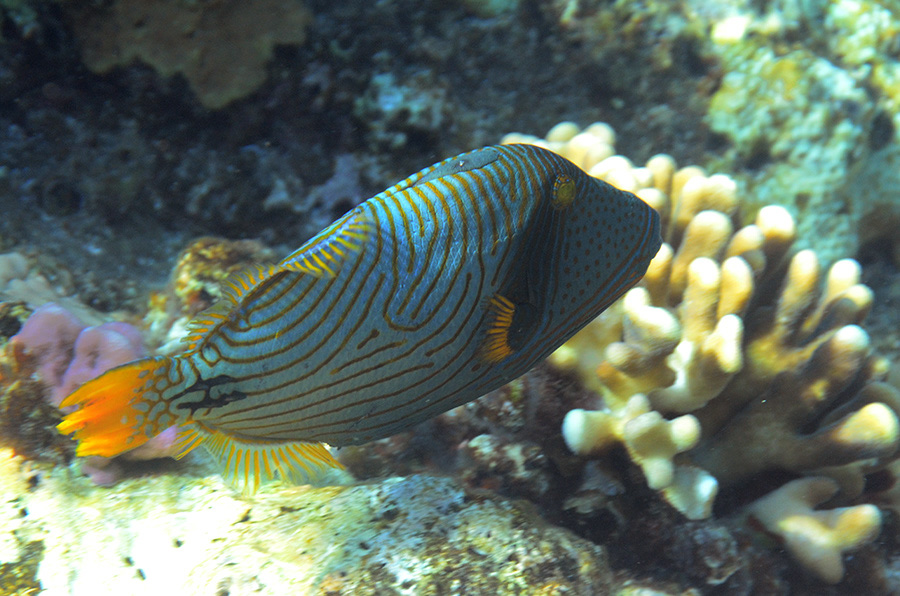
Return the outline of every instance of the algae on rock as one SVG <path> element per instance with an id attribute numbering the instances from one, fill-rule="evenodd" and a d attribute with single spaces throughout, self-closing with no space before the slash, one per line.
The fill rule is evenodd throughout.
<path id="1" fill-rule="evenodd" d="M 604 549 L 544 522 L 532 511 L 487 493 L 469 493 L 449 479 L 420 476 L 386 478 L 376 483 L 318 488 L 268 486 L 251 500 L 240 498 L 215 475 L 205 478 L 166 475 L 127 480 L 111 489 L 97 488 L 63 468 L 30 473 L 19 459 L 4 451 L 0 463 L 0 526 L 4 535 L 14 535 L 26 546 L 40 541 L 44 550 L 37 577 L 47 594 L 150 593 L 231 594 L 408 594 L 471 593 L 511 594 L 530 593 L 609 593 L 617 583 L 607 566 Z M 23 559 L 12 544 L 3 557 L 11 561 Z"/>

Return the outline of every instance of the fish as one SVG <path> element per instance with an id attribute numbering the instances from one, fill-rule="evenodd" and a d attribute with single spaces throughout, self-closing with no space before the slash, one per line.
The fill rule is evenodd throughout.
<path id="1" fill-rule="evenodd" d="M 422 170 L 356 206 L 275 265 L 247 270 L 228 282 L 227 296 L 190 323 L 186 349 L 181 355 L 148 357 L 114 368 L 78 388 L 62 402 L 61 408 L 74 408 L 57 427 L 77 440 L 76 455 L 114 456 L 139 446 L 169 426 L 178 425 L 180 456 L 203 443 L 234 484 L 251 493 L 263 482 L 278 478 L 291 483 L 310 483 L 340 464 L 329 448 L 360 444 L 390 436 L 498 388 L 530 370 L 640 280 L 661 244 L 659 214 L 639 198 L 591 176 L 560 155 L 531 144 L 488 146 L 450 158 Z"/>

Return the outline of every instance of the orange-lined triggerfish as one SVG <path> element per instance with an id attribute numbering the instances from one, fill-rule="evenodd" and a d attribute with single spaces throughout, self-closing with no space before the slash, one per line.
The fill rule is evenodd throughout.
<path id="1" fill-rule="evenodd" d="M 469 152 L 428 167 L 352 209 L 275 266 L 251 271 L 230 282 L 231 295 L 193 322 L 187 351 L 179 356 L 143 359 L 115 368 L 80 387 L 60 405 L 81 407 L 66 416 L 58 429 L 78 439 L 78 455 L 113 456 L 138 446 L 171 425 L 180 425 L 183 454 L 202 442 L 224 466 L 229 476 L 248 491 L 274 475 L 293 482 L 307 481 L 329 467 L 341 466 L 325 447 L 357 444 L 385 437 L 480 396 L 521 375 L 588 323 L 641 278 L 661 243 L 658 213 L 638 198 L 590 176 L 569 161 L 549 151 L 531 145 L 503 145 Z"/>

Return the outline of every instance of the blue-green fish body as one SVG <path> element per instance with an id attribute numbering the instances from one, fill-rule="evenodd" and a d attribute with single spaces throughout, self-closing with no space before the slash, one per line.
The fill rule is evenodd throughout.
<path id="1" fill-rule="evenodd" d="M 81 454 L 112 455 L 135 446 L 171 424 L 182 424 L 186 450 L 202 441 L 245 486 L 278 472 L 284 477 L 302 481 L 323 466 L 337 465 L 322 444 L 352 445 L 388 436 L 484 394 L 523 374 L 600 313 L 641 277 L 661 244 L 658 214 L 638 198 L 591 177 L 560 156 L 529 144 L 488 147 L 452 158 L 425 169 L 359 205 L 272 268 L 249 273 L 233 282 L 233 297 L 196 321 L 189 351 L 179 357 L 147 359 L 116 368 L 74 392 L 63 405 L 83 404 L 60 425 L 62 432 L 75 432 Z"/>

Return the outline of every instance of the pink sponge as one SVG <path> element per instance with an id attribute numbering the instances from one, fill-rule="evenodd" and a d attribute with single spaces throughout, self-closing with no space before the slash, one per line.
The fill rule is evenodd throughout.
<path id="1" fill-rule="evenodd" d="M 120 322 L 110 322 L 97 326 L 87 327 L 73 314 L 55 303 L 49 303 L 35 310 L 26 321 L 18 334 L 10 338 L 26 355 L 35 359 L 37 372 L 47 389 L 47 400 L 57 407 L 67 395 L 84 383 L 114 367 L 145 356 L 141 333 L 135 326 Z M 123 458 L 134 460 L 151 459 L 175 455 L 175 427 L 165 431 L 138 449 L 123 454 Z M 109 461 L 102 458 L 90 458 L 82 468 L 99 484 L 113 483 L 118 476 L 118 466 L 110 466 Z"/>
<path id="2" fill-rule="evenodd" d="M 116 322 L 110 322 L 97 326 L 83 329 L 74 342 L 74 355 L 58 384 L 53 387 L 51 402 L 56 406 L 67 396 L 84 383 L 98 376 L 107 370 L 142 357 L 145 353 L 140 332 L 134 327 L 126 323 Z"/>
<path id="3" fill-rule="evenodd" d="M 55 303 L 49 303 L 37 308 L 26 321 L 19 332 L 9 340 L 19 345 L 26 355 L 36 359 L 36 369 L 40 378 L 49 389 L 48 401 L 57 406 L 66 396 L 85 382 L 94 378 L 109 369 L 144 356 L 145 352 L 139 330 L 127 323 L 111 322 L 88 328 L 73 314 Z"/>
<path id="4" fill-rule="evenodd" d="M 35 359 L 37 371 L 42 381 L 51 388 L 59 387 L 73 357 L 74 345 L 79 334 L 85 327 L 77 317 L 65 309 L 53 303 L 48 303 L 35 310 L 25 322 L 19 332 L 11 338 L 10 343 L 20 345 L 26 355 Z"/>

